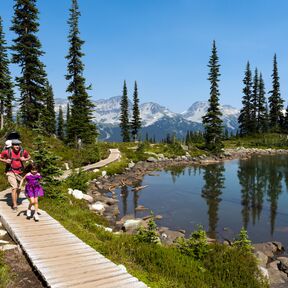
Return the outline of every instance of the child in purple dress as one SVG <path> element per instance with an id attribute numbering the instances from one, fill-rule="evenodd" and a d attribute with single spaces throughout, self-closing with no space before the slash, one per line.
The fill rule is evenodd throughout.
<path id="1" fill-rule="evenodd" d="M 35 221 L 39 221 L 38 208 L 38 197 L 44 196 L 44 191 L 42 187 L 39 182 L 39 181 L 42 177 L 38 172 L 37 166 L 33 163 L 32 163 L 30 167 L 30 172 L 27 173 L 23 178 L 20 184 L 20 188 L 21 187 L 24 181 L 25 180 L 26 180 L 25 191 L 26 197 L 29 198 L 29 204 L 28 209 L 26 213 L 27 218 L 31 219 L 31 208 L 33 204 L 34 206 L 35 212 L 33 217 Z"/>

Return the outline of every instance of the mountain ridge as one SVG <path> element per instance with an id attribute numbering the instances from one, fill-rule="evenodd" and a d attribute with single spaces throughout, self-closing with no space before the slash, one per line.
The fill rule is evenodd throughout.
<path id="1" fill-rule="evenodd" d="M 202 121 L 202 116 L 206 113 L 209 104 L 208 101 L 195 101 L 188 109 L 181 113 L 177 113 L 170 110 L 164 106 L 154 102 L 147 102 L 139 105 L 140 115 L 142 122 L 142 138 L 146 137 L 147 134 L 157 140 L 165 138 L 167 134 L 175 134 L 177 137 L 182 138 L 186 136 L 187 131 L 199 131 L 203 130 Z M 119 125 L 120 121 L 120 110 L 121 96 L 114 96 L 107 99 L 101 99 L 94 101 L 92 101 L 95 106 L 93 113 L 93 120 L 97 125 L 100 132 L 100 139 L 108 141 L 121 141 Z M 224 126 L 228 131 L 236 133 L 238 127 L 238 122 L 239 110 L 229 105 L 220 105 L 220 110 L 223 114 L 222 118 Z M 65 113 L 66 110 L 67 100 L 66 101 L 60 98 L 55 98 L 55 108 L 58 112 L 60 105 Z M 128 106 L 130 118 L 132 115 L 132 103 L 129 99 Z"/>

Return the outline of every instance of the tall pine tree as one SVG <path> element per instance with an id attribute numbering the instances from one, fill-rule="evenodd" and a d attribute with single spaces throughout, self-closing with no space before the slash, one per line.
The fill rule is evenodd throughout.
<path id="1" fill-rule="evenodd" d="M 264 79 L 263 81 L 262 73 L 260 73 L 259 80 L 259 86 L 258 105 L 258 109 L 257 128 L 257 132 L 259 133 L 263 133 L 268 132 L 269 125 L 268 121 L 266 103 L 265 90 Z"/>
<path id="2" fill-rule="evenodd" d="M 280 87 L 278 71 L 276 54 L 274 55 L 273 64 L 273 72 L 271 76 L 272 76 L 272 89 L 273 90 L 269 91 L 270 97 L 268 98 L 269 104 L 269 113 L 270 127 L 272 131 L 280 131 L 280 129 L 283 124 L 283 112 L 282 114 L 283 106 L 283 100 L 281 97 L 280 91 Z"/>
<path id="3" fill-rule="evenodd" d="M 139 137 L 139 131 L 141 128 L 141 121 L 139 107 L 139 103 L 138 92 L 137 83 L 135 80 L 133 99 L 133 109 L 131 125 L 131 133 L 134 141 L 136 141 L 137 137 Z"/>
<path id="4" fill-rule="evenodd" d="M 70 81 L 66 91 L 70 93 L 69 99 L 70 105 L 70 116 L 67 125 L 67 142 L 76 146 L 79 141 L 85 144 L 94 143 L 96 139 L 97 133 L 96 125 L 92 121 L 92 114 L 94 106 L 90 99 L 90 97 L 87 92 L 88 87 L 85 86 L 85 79 L 83 75 L 84 65 L 81 59 L 84 55 L 81 50 L 84 41 L 80 39 L 80 34 L 78 26 L 78 22 L 80 14 L 77 0 L 72 0 L 72 6 L 70 10 L 70 17 L 68 21 L 70 28 L 68 39 L 70 44 L 69 52 L 66 58 L 68 61 L 66 80 Z"/>
<path id="5" fill-rule="evenodd" d="M 223 147 L 222 139 L 223 135 L 223 129 L 221 117 L 222 115 L 219 105 L 219 97 L 220 95 L 218 87 L 219 77 L 220 76 L 219 69 L 217 50 L 215 41 L 213 41 L 212 50 L 212 54 L 209 61 L 208 67 L 210 68 L 208 80 L 210 81 L 210 91 L 209 106 L 207 112 L 203 117 L 203 123 L 205 130 L 205 139 L 206 147 L 210 150 L 216 153 L 219 153 Z"/>
<path id="6" fill-rule="evenodd" d="M 120 105 L 120 110 L 121 108 L 120 115 L 120 124 L 122 139 L 123 142 L 128 142 L 130 141 L 129 128 L 129 117 L 128 108 L 129 110 L 128 103 L 128 94 L 127 90 L 126 81 L 124 81 L 123 92 Z"/>
<path id="7" fill-rule="evenodd" d="M 64 121 L 62 108 L 60 105 L 59 109 L 57 121 L 57 133 L 56 131 L 57 136 L 60 140 L 64 140 Z"/>
<path id="8" fill-rule="evenodd" d="M 252 74 L 250 68 L 250 64 L 251 63 L 247 62 L 245 74 L 245 76 L 243 80 L 244 86 L 243 90 L 242 105 L 243 105 L 241 111 L 240 109 L 240 114 L 238 119 L 240 132 L 241 135 L 246 135 L 250 133 L 251 131 L 251 112 L 252 106 L 251 108 L 252 87 L 253 83 L 252 82 Z"/>
<path id="9" fill-rule="evenodd" d="M 253 79 L 253 84 L 251 100 L 251 133 L 255 133 L 257 132 L 257 128 L 258 110 L 259 86 L 258 71 L 256 67 Z"/>
<path id="10" fill-rule="evenodd" d="M 13 40 L 14 44 L 11 48 L 13 51 L 12 58 L 12 62 L 19 65 L 21 69 L 21 76 L 15 78 L 20 91 L 20 113 L 22 120 L 21 122 L 28 127 L 36 127 L 37 123 L 41 120 L 41 114 L 45 111 L 44 107 L 46 87 L 46 73 L 44 68 L 44 64 L 40 61 L 40 57 L 45 53 L 41 49 L 41 44 L 36 35 L 39 26 L 38 19 L 38 10 L 36 7 L 36 0 L 16 0 L 14 7 L 14 17 L 13 17 L 11 30 L 17 34 L 17 37 Z"/>
<path id="11" fill-rule="evenodd" d="M 3 30 L 2 19 L 0 16 L 0 111 L 1 117 L 0 122 L 1 120 L 0 127 L 2 128 L 6 122 L 12 122 L 12 103 L 14 99 L 13 85 L 11 75 L 9 69 L 9 62 L 7 53 L 7 49 L 5 37 Z"/>
<path id="12" fill-rule="evenodd" d="M 53 90 L 51 85 L 47 82 L 46 91 L 45 104 L 45 108 L 46 112 L 44 116 L 43 114 L 43 124 L 46 129 L 46 132 L 50 135 L 55 134 L 56 132 L 56 121 L 55 106 L 54 95 Z"/>

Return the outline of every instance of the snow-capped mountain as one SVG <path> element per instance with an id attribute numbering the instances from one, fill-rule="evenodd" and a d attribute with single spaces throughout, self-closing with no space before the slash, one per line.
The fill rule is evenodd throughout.
<path id="1" fill-rule="evenodd" d="M 141 131 L 143 139 L 147 134 L 152 138 L 159 140 L 164 139 L 169 132 L 170 135 L 175 134 L 178 138 L 183 138 L 189 130 L 194 131 L 203 130 L 202 121 L 202 117 L 206 112 L 208 108 L 208 102 L 201 102 L 197 101 L 189 109 L 182 113 L 176 113 L 171 111 L 165 107 L 153 102 L 144 103 L 139 106 L 141 121 L 142 119 L 142 127 Z M 104 140 L 117 141 L 121 140 L 119 125 L 120 121 L 120 108 L 121 96 L 117 96 L 107 99 L 102 99 L 93 102 L 95 106 L 93 116 L 100 133 L 100 139 Z M 236 132 L 238 128 L 238 122 L 239 110 L 228 105 L 224 105 L 220 107 L 223 116 L 222 117 L 225 126 L 228 130 Z M 56 111 L 58 111 L 60 105 L 65 115 L 66 109 L 67 101 L 60 99 L 55 99 L 56 107 Z M 129 100 L 129 114 L 132 115 L 132 102 Z"/>
<path id="2" fill-rule="evenodd" d="M 201 101 L 197 101 L 186 111 L 180 114 L 187 120 L 193 122 L 202 123 L 202 118 L 205 114 L 207 111 L 209 104 L 208 102 Z M 225 105 L 221 106 L 220 104 L 220 110 L 222 114 L 222 119 L 225 127 L 229 129 L 234 130 L 238 128 L 238 122 L 239 110 L 229 105 Z"/>
<path id="3" fill-rule="evenodd" d="M 94 114 L 93 114 L 95 122 L 105 124 L 119 125 L 120 121 L 120 110 L 121 96 L 117 96 L 107 99 L 102 99 L 94 102 L 95 105 Z M 140 113 L 143 127 L 149 126 L 156 122 L 163 117 L 167 116 L 168 117 L 174 117 L 178 114 L 172 112 L 166 108 L 156 103 L 148 102 L 149 103 L 144 103 L 139 106 Z M 132 102 L 128 101 L 129 110 L 129 114 L 132 115 Z"/>

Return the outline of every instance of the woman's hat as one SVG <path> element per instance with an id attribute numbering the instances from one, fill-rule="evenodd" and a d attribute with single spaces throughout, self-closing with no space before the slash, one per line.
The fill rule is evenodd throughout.
<path id="1" fill-rule="evenodd" d="M 12 140 L 12 145 L 20 145 L 22 142 L 18 139 L 12 139 L 11 142 Z"/>

